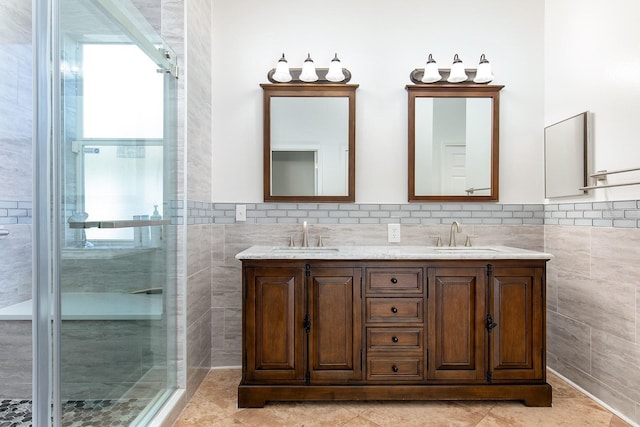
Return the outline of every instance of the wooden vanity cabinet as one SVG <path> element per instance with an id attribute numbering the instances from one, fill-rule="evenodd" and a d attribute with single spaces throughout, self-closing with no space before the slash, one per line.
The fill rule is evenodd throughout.
<path id="1" fill-rule="evenodd" d="M 545 260 L 277 260 L 251 259 L 243 261 L 243 378 L 238 390 L 238 407 L 262 407 L 268 401 L 339 400 L 522 400 L 527 406 L 551 406 L 551 388 L 545 381 Z"/>
<path id="2" fill-rule="evenodd" d="M 490 372 L 489 377 L 495 383 L 514 382 L 532 380 L 543 380 L 545 376 L 545 326 L 546 322 L 545 293 L 543 269 L 531 267 L 495 267 L 489 276 L 491 281 L 490 290 L 489 313 L 492 317 L 486 321 L 489 329 Z M 492 329 L 489 325 L 495 325 Z"/>
<path id="3" fill-rule="evenodd" d="M 361 379 L 361 347 L 360 268 L 325 268 L 308 268 L 308 314 L 310 321 L 306 325 L 308 334 L 309 382 L 316 383 L 328 383 L 345 382 Z"/>
<path id="4" fill-rule="evenodd" d="M 365 343 L 366 355 L 366 380 L 371 383 L 423 383 L 425 372 L 425 343 L 424 322 L 426 317 L 424 271 L 422 267 L 400 266 L 369 266 L 365 268 L 366 276 L 365 284 L 366 304 L 365 309 L 366 319 L 365 323 L 366 337 Z"/>
<path id="5" fill-rule="evenodd" d="M 243 327 L 244 357 L 243 382 L 250 381 L 265 383 L 332 383 L 361 378 L 361 346 L 360 269 L 321 267 L 312 269 L 310 264 L 288 263 L 280 264 L 270 263 L 269 267 L 265 266 L 247 267 L 243 269 L 244 281 Z"/>
<path id="6" fill-rule="evenodd" d="M 435 381 L 450 382 L 481 383 L 486 381 L 485 344 L 485 331 L 483 327 L 485 316 L 485 268 L 461 267 L 436 267 L 428 270 L 429 288 L 428 309 L 429 313 L 428 322 L 429 328 L 428 341 L 429 355 L 428 378 Z"/>
<path id="7" fill-rule="evenodd" d="M 281 267 L 266 267 L 244 268 L 245 284 L 252 284 L 244 289 L 243 324 L 244 358 L 243 381 L 304 383 L 305 334 L 302 326 L 305 319 L 304 281 L 304 269 L 283 266 Z"/>

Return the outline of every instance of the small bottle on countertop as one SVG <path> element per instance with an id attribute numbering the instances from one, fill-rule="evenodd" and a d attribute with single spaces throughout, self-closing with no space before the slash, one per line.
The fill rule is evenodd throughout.
<path id="1" fill-rule="evenodd" d="M 158 248 L 162 246 L 162 225 L 152 225 L 150 228 L 150 246 L 154 248 Z M 158 210 L 158 205 L 154 205 L 154 209 L 153 213 L 150 217 L 151 221 L 161 220 L 162 218 Z"/>

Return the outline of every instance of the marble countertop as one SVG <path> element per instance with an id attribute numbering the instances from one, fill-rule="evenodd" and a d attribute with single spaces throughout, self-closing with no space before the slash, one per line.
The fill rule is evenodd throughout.
<path id="1" fill-rule="evenodd" d="M 452 247 L 444 246 L 440 247 L 428 246 L 342 246 L 308 247 L 266 246 L 253 246 L 237 254 L 234 258 L 241 260 L 277 259 L 282 260 L 306 260 L 310 259 L 329 260 L 464 260 L 546 259 L 550 259 L 554 256 L 547 253 L 506 246 L 489 245 L 491 246 L 463 247 L 465 246 Z"/>

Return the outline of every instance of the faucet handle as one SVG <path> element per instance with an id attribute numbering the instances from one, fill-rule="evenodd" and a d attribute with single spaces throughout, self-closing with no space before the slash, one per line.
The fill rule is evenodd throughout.
<path id="1" fill-rule="evenodd" d="M 472 245 L 471 238 L 475 238 L 478 236 L 472 235 L 468 235 L 466 236 L 465 247 L 471 247 Z"/>
<path id="2" fill-rule="evenodd" d="M 292 247 L 296 246 L 295 245 L 294 238 L 293 236 L 289 236 L 289 245 L 287 246 Z"/>
<path id="3" fill-rule="evenodd" d="M 439 247 L 443 246 L 442 240 L 440 236 L 438 235 L 434 235 L 429 237 L 435 238 L 437 239 L 436 244 L 437 247 Z"/>
<path id="4" fill-rule="evenodd" d="M 329 237 L 320 235 L 318 237 L 317 245 L 318 247 L 322 247 L 324 246 L 324 242 L 323 239 L 327 239 Z"/>

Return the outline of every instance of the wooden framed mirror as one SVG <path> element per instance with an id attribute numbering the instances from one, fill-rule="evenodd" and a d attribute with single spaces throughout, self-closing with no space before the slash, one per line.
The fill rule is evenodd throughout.
<path id="1" fill-rule="evenodd" d="M 473 85 L 437 84 L 431 85 L 417 84 L 406 86 L 409 100 L 408 115 L 408 201 L 498 201 L 499 195 L 499 93 L 503 85 Z"/>
<path id="2" fill-rule="evenodd" d="M 350 84 L 262 84 L 263 92 L 264 170 L 263 183 L 264 201 L 313 202 L 355 202 L 355 93 L 358 85 Z"/>

